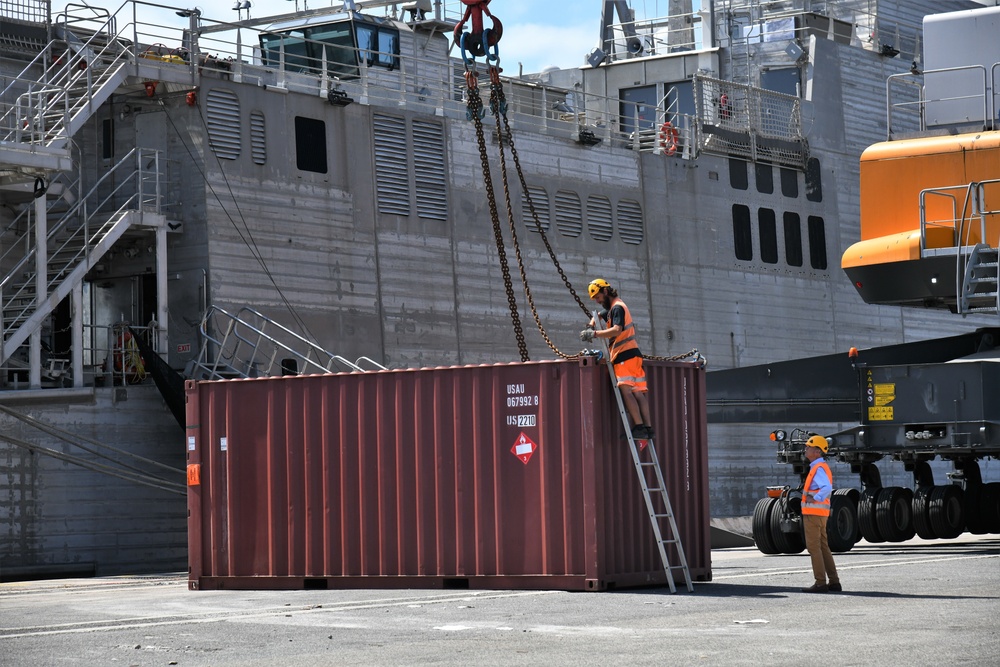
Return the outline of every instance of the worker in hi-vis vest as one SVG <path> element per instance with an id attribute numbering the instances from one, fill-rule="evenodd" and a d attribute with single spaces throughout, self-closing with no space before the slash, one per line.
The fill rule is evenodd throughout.
<path id="1" fill-rule="evenodd" d="M 590 342 L 595 337 L 608 339 L 610 356 L 624 404 L 633 424 L 631 432 L 634 439 L 649 439 L 655 435 L 651 425 L 646 378 L 642 362 L 642 354 L 639 349 L 634 324 L 627 306 L 606 280 L 599 278 L 592 281 L 588 287 L 588 294 L 604 311 L 598 315 L 602 321 L 601 331 L 595 331 L 596 320 L 592 319 L 588 328 L 581 332 L 581 341 Z"/>
<path id="2" fill-rule="evenodd" d="M 827 525 L 831 510 L 831 499 L 833 492 L 831 471 L 824 458 L 829 446 L 827 439 L 818 435 L 812 435 L 806 443 L 805 456 L 810 463 L 810 469 L 805 481 L 801 506 L 806 546 L 810 555 L 815 582 L 811 587 L 802 590 L 809 593 L 841 592 L 842 588 L 830 548 L 828 542 Z"/>

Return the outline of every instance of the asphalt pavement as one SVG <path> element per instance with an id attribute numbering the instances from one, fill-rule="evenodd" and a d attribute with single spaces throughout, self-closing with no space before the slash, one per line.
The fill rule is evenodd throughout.
<path id="1" fill-rule="evenodd" d="M 598 593 L 543 591 L 358 590 L 292 591 L 188 591 L 185 575 L 56 580 L 0 584 L 0 665 L 156 665 L 208 666 L 249 665 L 764 665 L 1000 665 L 1000 536 L 964 536 L 955 540 L 873 545 L 862 542 L 849 553 L 836 555 L 845 592 L 820 595 L 799 592 L 812 582 L 808 556 L 764 556 L 752 548 L 713 550 L 713 582 L 696 584 L 695 592 L 670 595 L 666 588 Z"/>

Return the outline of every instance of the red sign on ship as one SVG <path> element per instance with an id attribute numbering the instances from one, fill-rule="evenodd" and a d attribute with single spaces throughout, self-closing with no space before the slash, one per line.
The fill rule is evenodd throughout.
<path id="1" fill-rule="evenodd" d="M 527 464 L 538 446 L 527 436 L 522 431 L 511 449 L 511 453 L 515 455 L 522 463 Z"/>

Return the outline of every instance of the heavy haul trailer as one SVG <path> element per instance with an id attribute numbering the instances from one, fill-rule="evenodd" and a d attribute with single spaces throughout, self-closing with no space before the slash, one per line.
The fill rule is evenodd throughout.
<path id="1" fill-rule="evenodd" d="M 911 73 L 892 75 L 887 82 L 887 140 L 867 148 L 860 160 L 860 240 L 845 251 L 841 266 L 865 303 L 945 309 L 960 315 L 1000 315 L 1000 40 L 1000 6 L 924 17 L 924 71 L 915 62 Z M 854 363 L 859 426 L 829 436 L 830 453 L 860 475 L 862 490 L 837 490 L 829 526 L 831 548 L 845 550 L 860 537 L 872 542 L 955 537 L 966 529 L 974 533 L 1000 532 L 1000 483 L 983 483 L 979 462 L 1000 456 L 1000 355 L 996 331 L 979 331 L 969 339 L 976 348 L 947 360 L 940 358 L 949 341 L 929 341 L 907 361 L 881 362 L 866 354 Z M 770 489 L 778 497 L 759 500 L 754 517 L 754 533 L 762 552 L 792 552 L 802 550 L 796 488 Z M 844 374 L 840 373 L 838 399 L 806 394 L 812 405 L 797 403 L 810 421 L 850 409 L 843 400 Z M 778 457 L 805 478 L 804 431 L 796 430 L 787 441 L 779 431 L 772 436 L 781 442 Z M 913 476 L 913 489 L 883 486 L 876 462 L 887 458 L 901 462 Z M 949 484 L 935 485 L 929 462 L 939 457 L 954 464 Z M 794 383 L 784 388 L 790 397 Z"/>

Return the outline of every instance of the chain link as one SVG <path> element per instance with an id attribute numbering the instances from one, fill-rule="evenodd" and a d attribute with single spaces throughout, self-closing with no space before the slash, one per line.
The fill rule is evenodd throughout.
<path id="1" fill-rule="evenodd" d="M 530 360 L 519 314 L 504 243 L 496 202 L 483 128 L 482 119 L 485 113 L 478 85 L 478 76 L 473 63 L 472 67 L 467 66 L 465 76 L 468 89 L 468 115 L 474 124 L 480 155 L 495 241 L 499 257 L 510 314 L 522 362 L 526 362 Z"/>

